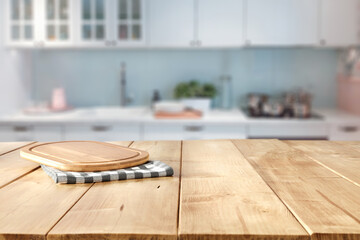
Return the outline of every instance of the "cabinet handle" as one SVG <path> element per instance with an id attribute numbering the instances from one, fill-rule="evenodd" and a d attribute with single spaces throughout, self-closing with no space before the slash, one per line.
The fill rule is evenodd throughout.
<path id="1" fill-rule="evenodd" d="M 110 127 L 108 126 L 93 126 L 92 129 L 93 131 L 98 132 L 103 132 L 111 130 L 110 129 Z"/>
<path id="2" fill-rule="evenodd" d="M 185 131 L 192 132 L 198 132 L 203 131 L 203 127 L 201 126 L 185 126 L 184 129 Z"/>
<path id="3" fill-rule="evenodd" d="M 341 130 L 341 131 L 349 133 L 356 132 L 358 131 L 358 127 L 354 126 L 345 126 L 340 128 Z"/>
<path id="4" fill-rule="evenodd" d="M 26 132 L 30 130 L 30 127 L 24 126 L 14 126 L 13 129 L 13 131 L 18 132 Z"/>

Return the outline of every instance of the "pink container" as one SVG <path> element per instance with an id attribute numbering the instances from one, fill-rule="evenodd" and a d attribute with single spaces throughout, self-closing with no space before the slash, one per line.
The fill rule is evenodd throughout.
<path id="1" fill-rule="evenodd" d="M 65 92 L 64 88 L 55 88 L 54 90 L 53 88 L 52 96 L 51 109 L 55 111 L 59 111 L 64 110 L 68 108 L 66 100 Z"/>
<path id="2" fill-rule="evenodd" d="M 338 78 L 338 107 L 341 109 L 354 114 L 360 115 L 360 78 L 350 77 L 339 75 Z"/>

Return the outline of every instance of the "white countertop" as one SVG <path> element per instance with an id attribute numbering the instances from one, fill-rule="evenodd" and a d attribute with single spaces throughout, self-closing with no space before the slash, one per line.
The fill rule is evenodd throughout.
<path id="1" fill-rule="evenodd" d="M 323 119 L 263 119 L 249 118 L 241 111 L 237 109 L 231 110 L 213 110 L 200 119 L 155 119 L 152 112 L 149 108 L 143 107 L 131 107 L 127 108 L 111 107 L 94 107 L 92 108 L 79 108 L 65 112 L 41 114 L 42 115 L 31 115 L 22 113 L 0 116 L 0 123 L 5 124 L 10 123 L 50 123 L 88 123 L 111 122 L 117 123 L 121 122 L 144 123 L 201 123 L 242 123 L 246 124 L 253 123 L 278 124 L 289 123 L 310 123 L 314 122 L 339 123 L 360 123 L 360 116 L 350 114 L 340 110 L 332 109 L 320 109 L 313 111 L 323 116 Z"/>

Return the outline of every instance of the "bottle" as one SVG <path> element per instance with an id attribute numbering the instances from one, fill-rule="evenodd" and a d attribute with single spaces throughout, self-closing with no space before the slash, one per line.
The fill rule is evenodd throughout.
<path id="1" fill-rule="evenodd" d="M 161 101 L 161 97 L 159 92 L 158 90 L 154 90 L 153 92 L 152 101 L 151 99 L 151 104 L 152 108 L 154 108 L 154 104 L 157 102 Z"/>

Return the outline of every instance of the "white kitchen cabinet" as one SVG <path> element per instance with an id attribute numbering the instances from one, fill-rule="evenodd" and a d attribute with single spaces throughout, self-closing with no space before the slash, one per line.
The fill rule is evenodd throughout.
<path id="1" fill-rule="evenodd" d="M 197 6 L 198 14 L 197 38 L 200 46 L 211 47 L 227 47 L 242 46 L 244 43 L 244 5 L 244 0 L 198 0 L 198 8 Z"/>
<path id="2" fill-rule="evenodd" d="M 72 46 L 74 43 L 74 10 L 75 0 L 43 0 L 41 1 L 37 0 L 43 14 L 42 20 L 39 24 L 39 31 L 43 36 L 45 46 L 50 47 L 57 47 Z"/>
<path id="3" fill-rule="evenodd" d="M 170 123 L 144 123 L 144 140 L 186 140 L 209 139 L 242 139 L 246 138 L 246 130 L 245 125 L 236 123 L 232 124 L 227 123 L 223 124 L 210 123 L 180 123 L 178 122 Z"/>
<path id="4" fill-rule="evenodd" d="M 38 124 L 34 125 L 35 124 L 19 123 L 20 124 L 15 124 L 0 126 L 0 141 L 62 141 L 62 127 L 58 126 Z"/>
<path id="5" fill-rule="evenodd" d="M 320 0 L 320 44 L 327 46 L 344 46 L 359 45 L 359 32 L 360 24 L 359 20 L 360 10 L 360 0 Z"/>
<path id="6" fill-rule="evenodd" d="M 302 45 L 315 45 L 318 41 L 318 2 L 315 0 L 246 0 L 246 39 L 245 41 L 247 45 L 262 45 L 266 46 L 277 45 L 281 46 Z"/>
<path id="7" fill-rule="evenodd" d="M 330 131 L 330 135 L 329 140 L 334 141 L 360 141 L 360 124 L 355 122 L 353 123 L 347 123 L 331 124 Z"/>
<path id="8" fill-rule="evenodd" d="M 77 45 L 81 47 L 118 47 L 137 46 L 145 44 L 145 0 L 78 0 L 76 5 L 77 19 L 75 22 Z"/>
<path id="9" fill-rule="evenodd" d="M 0 126 L 0 141 L 33 141 L 34 139 L 34 130 L 33 126 L 26 124 L 16 124 L 14 125 L 10 125 Z"/>
<path id="10" fill-rule="evenodd" d="M 6 0 L 5 10 L 6 20 L 6 25 L 5 29 L 7 29 L 6 39 L 7 46 L 28 47 L 42 47 L 69 46 L 73 44 L 73 19 L 74 1 L 68 0 Z"/>
<path id="11" fill-rule="evenodd" d="M 42 142 L 55 141 L 62 141 L 63 139 L 63 128 L 62 126 L 52 125 L 46 126 L 48 125 L 35 125 L 33 128 L 33 140 L 36 141 Z"/>
<path id="12" fill-rule="evenodd" d="M 112 0 L 77 0 L 75 10 L 76 13 L 75 30 L 76 45 L 83 47 L 100 47 L 111 46 L 113 41 L 111 33 L 111 11 L 113 11 L 112 6 Z"/>
<path id="13" fill-rule="evenodd" d="M 66 140 L 83 140 L 104 141 L 119 141 L 136 140 L 140 140 L 141 136 L 141 128 L 140 124 L 129 123 L 119 124 L 105 124 L 107 123 L 102 124 L 98 124 L 84 125 L 85 124 L 77 125 L 78 124 L 72 125 L 65 125 L 64 138 Z"/>
<path id="14" fill-rule="evenodd" d="M 145 22 L 146 16 L 146 0 L 114 0 L 114 10 L 113 23 L 112 27 L 114 35 L 113 35 L 115 46 L 138 46 L 145 45 L 146 41 L 145 42 L 146 37 L 145 34 L 146 26 Z"/>
<path id="15" fill-rule="evenodd" d="M 186 47 L 195 45 L 195 18 L 194 14 L 195 8 L 195 0 L 152 0 L 149 4 L 149 14 L 148 18 L 149 24 L 149 45 L 153 47 Z"/>
<path id="16" fill-rule="evenodd" d="M 40 9 L 36 3 L 35 5 L 35 0 L 6 0 L 4 6 L 5 23 L 5 27 L 6 33 L 5 32 L 6 42 L 7 46 L 18 47 L 31 47 L 35 46 L 39 44 L 40 36 L 37 30 L 38 28 L 39 19 Z"/>
<path id="17" fill-rule="evenodd" d="M 248 124 L 248 138 L 267 138 L 290 139 L 327 139 L 329 134 L 328 126 L 325 122 L 321 121 L 293 120 L 295 121 L 287 120 L 266 120 L 262 121 L 255 121 Z"/>

